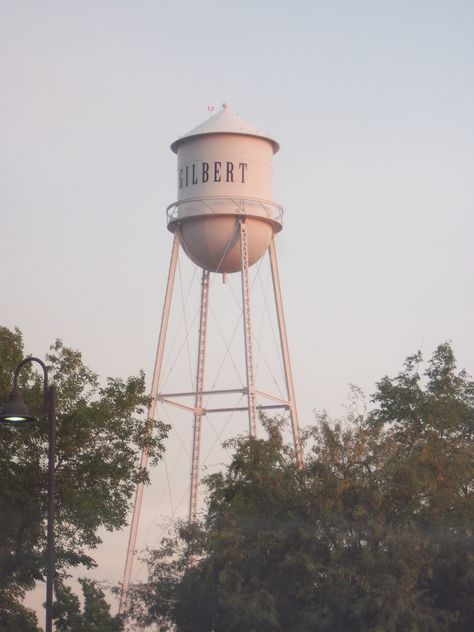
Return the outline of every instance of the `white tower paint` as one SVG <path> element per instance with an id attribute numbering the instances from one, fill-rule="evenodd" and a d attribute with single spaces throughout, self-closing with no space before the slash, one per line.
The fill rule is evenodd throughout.
<path id="1" fill-rule="evenodd" d="M 260 134 L 257 129 L 243 122 L 225 103 L 223 109 L 210 119 L 173 143 L 170 148 L 177 153 L 178 161 L 177 174 L 178 200 L 168 208 L 168 228 L 173 232 L 179 231 L 181 245 L 190 259 L 203 268 L 213 272 L 235 272 L 241 270 L 240 244 L 235 228 L 239 217 L 245 216 L 248 228 L 248 260 L 250 266 L 260 259 L 266 251 L 274 233 L 281 231 L 281 208 L 272 202 L 272 157 L 280 149 L 276 142 Z"/>
<path id="2" fill-rule="evenodd" d="M 243 121 L 225 103 L 222 110 L 171 145 L 178 158 L 177 175 L 178 200 L 167 208 L 168 228 L 174 235 L 174 239 L 154 372 L 148 419 L 154 419 L 157 401 L 176 406 L 189 412 L 194 418 L 189 509 L 189 521 L 196 520 L 200 464 L 201 416 L 224 411 L 247 410 L 249 420 L 249 435 L 256 436 L 259 409 L 284 409 L 289 411 L 296 457 L 302 463 L 300 437 L 274 240 L 274 235 L 282 229 L 282 208 L 272 200 L 272 158 L 279 149 L 279 144 Z M 210 294 L 210 277 L 212 273 L 232 273 L 239 272 L 241 277 L 241 300 L 246 371 L 246 387 L 204 392 L 204 382 L 206 359 L 208 307 L 213 298 Z M 176 270 L 179 248 L 202 269 L 198 347 L 195 387 L 193 392 L 162 393 L 160 389 L 160 379 Z M 266 254 L 269 258 L 286 388 L 286 398 L 258 390 L 255 382 L 249 277 L 249 268 Z M 143 489 L 143 484 L 138 484 L 136 492 L 119 612 L 125 611 L 133 561 Z M 203 396 L 244 392 L 247 402 L 245 407 L 203 408 Z M 184 404 L 180 398 L 194 396 L 194 406 Z M 145 449 L 139 467 L 146 468 L 148 456 Z"/>

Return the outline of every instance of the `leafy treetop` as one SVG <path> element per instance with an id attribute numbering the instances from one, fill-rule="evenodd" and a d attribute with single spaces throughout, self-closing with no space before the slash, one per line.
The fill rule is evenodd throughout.
<path id="1" fill-rule="evenodd" d="M 144 374 L 126 379 L 110 378 L 102 386 L 97 376 L 83 362 L 81 353 L 65 346 L 58 340 L 53 344 L 47 357 L 50 375 L 57 388 L 56 522 L 56 567 L 58 578 L 67 575 L 68 568 L 80 565 L 90 568 L 95 565 L 91 552 L 101 541 L 99 530 L 103 528 L 110 531 L 124 527 L 132 493 L 138 480 L 148 480 L 148 473 L 139 471 L 139 459 L 143 447 L 147 445 L 152 465 L 161 458 L 167 426 L 156 420 L 143 420 L 147 402 Z M 20 373 L 20 385 L 24 401 L 40 422 L 14 427 L 2 424 L 0 431 L 0 569 L 0 630 L 27 629 L 32 616 L 20 605 L 25 593 L 45 577 L 45 550 L 46 540 L 48 427 L 42 414 L 43 396 L 43 380 L 31 365 L 26 365 Z M 24 356 L 21 331 L 0 327 L 0 402 L 5 402 L 11 389 L 14 370 Z M 24 622 L 11 629 L 10 622 L 15 618 Z M 147 433 L 147 422 L 152 431 Z"/>
<path id="2" fill-rule="evenodd" d="M 268 437 L 265 441 L 244 437 L 233 440 L 233 459 L 226 471 L 207 477 L 208 508 L 197 524 L 180 524 L 148 558 L 149 580 L 135 589 L 129 615 L 142 624 L 154 624 L 160 631 L 197 632 L 279 632 L 338 631 L 369 632 L 469 632 L 474 622 L 474 559 L 473 446 L 474 414 L 473 383 L 465 372 L 457 372 L 451 346 L 445 343 L 436 349 L 424 374 L 419 374 L 420 354 L 410 357 L 398 377 L 385 377 L 378 383 L 369 414 L 350 413 L 347 419 L 336 424 L 322 414 L 306 432 L 304 469 L 298 470 L 282 440 L 279 423 L 267 419 Z"/>

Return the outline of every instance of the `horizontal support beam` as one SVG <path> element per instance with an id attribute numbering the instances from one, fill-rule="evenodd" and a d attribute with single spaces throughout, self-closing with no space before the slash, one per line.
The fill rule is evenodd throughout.
<path id="1" fill-rule="evenodd" d="M 270 399 L 283 405 L 288 406 L 290 405 L 290 402 L 288 401 L 270 394 L 262 391 L 256 390 L 254 394 L 259 395 L 268 399 Z"/>
<path id="2" fill-rule="evenodd" d="M 204 414 L 219 412 L 247 411 L 248 411 L 248 405 L 243 407 L 234 407 L 222 408 L 204 409 Z M 275 405 L 269 405 L 257 406 L 257 410 L 265 410 L 274 409 L 289 408 L 288 404 L 279 404 Z"/>
<path id="3" fill-rule="evenodd" d="M 179 408 L 185 410 L 194 414 L 202 414 L 202 410 L 194 407 L 185 405 L 162 397 L 158 397 L 158 400 L 163 403 L 169 404 Z"/>
<path id="4" fill-rule="evenodd" d="M 244 388 L 238 389 L 231 389 L 217 390 L 203 391 L 199 394 L 206 395 L 211 395 L 230 394 L 235 393 L 246 394 L 247 390 L 248 389 Z M 187 396 L 189 397 L 198 395 L 195 391 L 190 392 L 168 393 L 159 394 L 158 399 L 163 402 L 163 398 L 176 397 L 183 397 Z"/>
<path id="5" fill-rule="evenodd" d="M 192 413 L 195 414 L 205 415 L 209 413 L 226 412 L 248 411 L 248 406 L 236 407 L 208 408 L 198 408 L 185 405 L 163 397 L 158 398 L 162 403 L 171 405 Z M 258 410 L 264 410 L 279 409 L 283 408 L 288 409 L 290 404 L 284 403 L 279 404 L 258 406 Z"/>

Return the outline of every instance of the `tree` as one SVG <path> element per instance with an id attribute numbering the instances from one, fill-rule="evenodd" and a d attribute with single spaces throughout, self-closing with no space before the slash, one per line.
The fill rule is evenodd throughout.
<path id="1" fill-rule="evenodd" d="M 419 375 L 420 354 L 410 357 L 398 377 L 381 379 L 373 399 L 373 409 L 367 414 L 351 413 L 344 423 L 333 423 L 323 414 L 306 433 L 306 456 L 303 470 L 297 470 L 290 449 L 284 446 L 278 421 L 266 420 L 269 438 L 263 440 L 241 437 L 231 443 L 234 453 L 229 468 L 207 478 L 208 504 L 204 517 L 194 525 L 181 524 L 148 559 L 149 581 L 134 590 L 130 615 L 143 624 L 157 623 L 158 629 L 182 632 L 284 631 L 437 631 L 468 632 L 473 626 L 474 556 L 472 525 L 474 521 L 473 468 L 474 385 L 465 372 L 457 373 L 451 347 L 446 343 L 436 349 L 424 375 Z"/>
<path id="2" fill-rule="evenodd" d="M 56 590 L 56 601 L 54 609 L 55 626 L 58 632 L 121 632 L 125 629 L 122 619 L 119 615 L 110 616 L 110 607 L 106 601 L 104 592 L 96 582 L 86 579 L 80 579 L 84 600 L 84 606 L 81 612 L 79 599 L 67 585 L 59 584 Z"/>
<path id="3" fill-rule="evenodd" d="M 83 564 L 87 569 L 96 565 L 89 552 L 101 542 L 98 529 L 115 530 L 125 525 L 130 497 L 138 480 L 147 480 L 147 473 L 138 471 L 139 456 L 143 447 L 147 444 L 152 464 L 161 458 L 167 427 L 157 420 L 148 420 L 153 432 L 146 432 L 147 421 L 141 418 L 147 404 L 144 374 L 124 380 L 110 377 L 103 386 L 95 374 L 84 365 L 80 352 L 69 349 L 57 340 L 46 357 L 51 376 L 57 386 L 56 539 L 56 568 L 58 579 L 67 575 L 67 569 Z M 27 630 L 33 615 L 20 606 L 25 593 L 45 578 L 45 551 L 47 504 L 47 422 L 41 417 L 43 382 L 30 365 L 26 365 L 20 376 L 20 384 L 24 399 L 41 421 L 13 428 L 3 424 L 0 430 L 0 630 L 9 630 L 13 613 L 24 622 L 14 630 Z M 0 327 L 0 402 L 6 402 L 11 387 L 14 369 L 23 358 L 22 332 Z"/>

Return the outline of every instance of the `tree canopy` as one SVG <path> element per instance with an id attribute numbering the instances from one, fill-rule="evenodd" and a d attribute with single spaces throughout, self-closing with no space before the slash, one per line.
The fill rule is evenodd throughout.
<path id="1" fill-rule="evenodd" d="M 182 523 L 148 556 L 149 580 L 134 590 L 130 614 L 141 624 L 155 624 L 160 631 L 199 632 L 359 631 L 370 632 L 468 632 L 474 624 L 473 469 L 474 385 L 465 371 L 457 372 L 451 346 L 445 343 L 437 348 L 422 374 L 420 353 L 408 358 L 401 372 L 393 378 L 384 377 L 377 385 L 369 413 L 351 412 L 345 420 L 333 422 L 323 413 L 305 433 L 305 464 L 298 470 L 291 451 L 283 442 L 279 420 L 264 420 L 269 438 L 259 440 L 241 436 L 232 442 L 233 457 L 227 470 L 207 477 L 208 505 L 201 519 L 193 524 Z"/>
<path id="2" fill-rule="evenodd" d="M 56 550 L 56 570 L 58 579 L 66 575 L 69 568 L 81 565 L 91 569 L 95 564 L 90 552 L 101 543 L 98 529 L 114 530 L 125 526 L 130 498 L 139 479 L 147 479 L 147 472 L 139 472 L 138 464 L 142 448 L 147 444 L 152 464 L 161 458 L 167 427 L 157 420 L 149 420 L 154 432 L 146 433 L 147 420 L 143 416 L 147 403 L 144 374 L 126 379 L 108 378 L 105 384 L 83 363 L 81 353 L 65 346 L 58 340 L 52 346 L 46 360 L 57 391 L 56 519 L 55 528 Z M 41 414 L 43 385 L 42 378 L 29 363 L 20 373 L 20 385 L 24 401 L 38 417 L 38 422 L 15 427 L 2 424 L 0 428 L 0 631 L 36 630 L 35 616 L 20 605 L 25 593 L 45 578 L 45 549 L 46 541 L 48 424 Z M 6 402 L 12 386 L 13 372 L 24 356 L 21 331 L 0 327 L 0 403 Z"/>
<path id="3" fill-rule="evenodd" d="M 104 592 L 96 582 L 88 579 L 80 579 L 84 601 L 84 605 L 81 611 L 79 598 L 75 595 L 69 587 L 61 583 L 56 588 L 56 602 L 54 608 L 55 629 L 59 632 L 121 632 L 125 629 L 121 615 L 110 616 L 110 607 L 106 601 Z"/>

